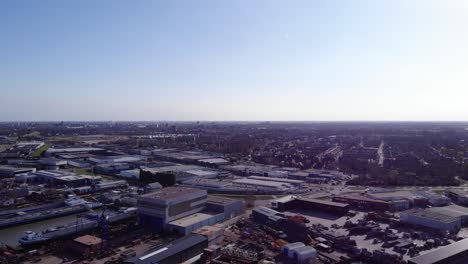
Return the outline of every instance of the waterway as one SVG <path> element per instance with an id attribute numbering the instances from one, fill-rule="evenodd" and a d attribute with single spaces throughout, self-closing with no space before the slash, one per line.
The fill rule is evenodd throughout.
<path id="1" fill-rule="evenodd" d="M 66 224 L 68 223 L 75 222 L 78 214 L 74 214 L 45 220 L 31 223 L 4 228 L 0 229 L 0 243 L 15 247 L 19 245 L 18 240 L 23 236 L 24 232 L 30 230 L 30 231 L 39 232 L 50 227 L 53 227 Z M 100 212 L 97 209 L 96 212 Z"/>

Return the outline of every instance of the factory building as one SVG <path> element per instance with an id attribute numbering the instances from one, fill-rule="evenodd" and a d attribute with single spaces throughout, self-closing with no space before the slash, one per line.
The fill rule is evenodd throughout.
<path id="1" fill-rule="evenodd" d="M 20 182 L 32 182 L 45 183 L 51 185 L 61 185 L 69 187 L 79 187 L 88 185 L 92 185 L 101 182 L 101 176 L 80 175 L 70 172 L 66 171 L 54 170 L 51 171 L 42 171 L 32 172 L 24 174 L 19 174 L 15 176 L 15 181 Z"/>
<path id="2" fill-rule="evenodd" d="M 146 159 L 147 158 L 143 156 L 133 155 L 135 156 L 125 155 L 121 155 L 117 156 L 99 156 L 91 157 L 87 160 L 96 164 L 102 164 L 121 163 L 138 162 Z"/>
<path id="3" fill-rule="evenodd" d="M 205 236 L 197 234 L 191 234 L 181 238 L 171 242 L 171 243 L 160 248 L 154 251 L 140 257 L 134 257 L 129 259 L 124 262 L 126 264 L 151 264 L 156 263 L 161 264 L 165 264 L 182 263 L 202 253 L 204 249 L 208 247 L 208 240 Z"/>
<path id="4" fill-rule="evenodd" d="M 224 215 L 224 219 L 230 219 L 237 215 L 243 213 L 245 209 L 243 201 L 239 200 L 222 197 L 214 196 L 209 196 L 207 200 L 206 206 L 207 210 L 208 210 L 219 213 L 223 213 Z"/>
<path id="5" fill-rule="evenodd" d="M 422 197 L 426 199 L 427 199 L 428 203 L 433 206 L 444 206 L 450 204 L 450 199 L 447 197 L 443 195 L 438 194 L 431 192 L 420 191 L 416 192 L 416 194 L 418 197 Z"/>
<path id="6" fill-rule="evenodd" d="M 230 162 L 222 158 L 210 158 L 208 159 L 199 159 L 198 162 L 203 165 L 205 166 L 216 167 L 223 165 L 231 164 L 230 163 Z"/>
<path id="7" fill-rule="evenodd" d="M 308 177 L 311 179 L 321 179 L 326 181 L 335 180 L 337 179 L 337 176 L 325 171 L 311 171 Z"/>
<path id="8" fill-rule="evenodd" d="M 214 224 L 226 219 L 230 219 L 244 211 L 244 205 L 242 201 L 233 199 L 218 197 L 208 197 L 206 191 L 198 189 L 182 187 L 167 187 L 154 192 L 145 194 L 138 197 L 139 219 L 141 224 L 154 232 L 174 232 L 186 235 L 194 230 L 204 226 Z"/>
<path id="9" fill-rule="evenodd" d="M 288 175 L 288 179 L 292 179 L 304 181 L 308 181 L 309 172 L 298 171 L 296 172 L 291 173 Z"/>
<path id="10" fill-rule="evenodd" d="M 459 241 L 432 251 L 413 258 L 408 261 L 409 264 L 462 264 L 467 263 L 468 255 L 468 239 L 464 239 Z"/>
<path id="11" fill-rule="evenodd" d="M 199 179 L 193 179 L 184 181 L 182 184 L 184 186 L 193 187 L 203 189 L 205 190 L 217 192 L 229 189 L 231 188 L 232 184 L 231 182 L 223 180 L 215 179 L 197 178 Z"/>
<path id="12" fill-rule="evenodd" d="M 298 186 L 300 187 L 304 185 L 304 181 L 298 180 L 289 179 L 279 178 L 270 177 L 258 176 L 249 176 L 248 179 L 260 180 L 265 181 L 277 182 L 290 184 L 294 186 Z"/>
<path id="13" fill-rule="evenodd" d="M 462 225 L 461 217 L 447 214 L 441 211 L 430 210 L 416 209 L 412 209 L 400 213 L 400 220 L 402 223 L 425 227 L 434 229 L 442 231 L 451 231 L 460 229 Z"/>
<path id="14" fill-rule="evenodd" d="M 225 170 L 229 171 L 237 175 L 245 176 L 252 175 L 265 176 L 269 176 L 269 172 L 270 172 L 279 168 L 278 167 L 274 165 L 265 165 L 253 163 L 254 164 L 250 163 L 248 164 L 225 165 L 220 167 L 224 170 Z"/>
<path id="15" fill-rule="evenodd" d="M 62 148 L 53 148 L 46 149 L 45 156 L 54 156 L 68 154 L 75 154 L 94 153 L 98 153 L 105 152 L 105 150 L 101 148 L 87 147 L 82 147 Z"/>
<path id="16" fill-rule="evenodd" d="M 209 246 L 214 245 L 218 245 L 222 243 L 224 236 L 225 226 L 222 224 L 217 224 L 213 225 L 205 226 L 203 227 L 195 230 L 191 233 L 199 234 L 204 236 L 208 238 L 208 242 Z"/>
<path id="17" fill-rule="evenodd" d="M 448 189 L 446 193 L 448 197 L 449 197 L 455 202 L 459 204 L 466 205 L 468 205 L 468 190 L 462 189 L 464 190 L 458 189 L 450 189 L 449 191 Z"/>
<path id="18" fill-rule="evenodd" d="M 168 223 L 166 227 L 167 231 L 183 235 L 188 235 L 193 231 L 202 227 L 215 224 L 223 220 L 224 220 L 224 213 L 204 212 L 205 211 L 193 214 Z"/>
<path id="19" fill-rule="evenodd" d="M 266 207 L 260 206 L 261 207 L 257 207 L 252 210 L 252 216 L 255 222 L 259 223 L 260 224 L 265 224 L 269 222 L 269 221 L 276 222 L 283 218 L 277 215 L 281 214 L 279 212 L 272 209 Z"/>
<path id="20" fill-rule="evenodd" d="M 155 232 L 159 232 L 163 231 L 168 223 L 202 211 L 205 207 L 207 199 L 207 191 L 192 188 L 178 187 L 167 187 L 152 193 L 144 194 L 138 197 L 139 219 L 141 224 Z"/>
<path id="21" fill-rule="evenodd" d="M 338 196 L 334 196 L 332 200 L 335 202 L 345 203 L 356 207 L 368 210 L 388 210 L 392 209 L 391 204 L 390 202 L 384 201 L 369 198 L 365 196 L 361 195 L 336 195 Z"/>
<path id="22" fill-rule="evenodd" d="M 377 192 L 367 193 L 367 197 L 378 200 L 387 201 L 391 204 L 392 208 L 398 210 L 406 210 L 413 206 L 419 206 L 423 207 L 428 205 L 437 206 L 443 206 L 449 204 L 450 199 L 445 196 L 430 192 L 422 191 L 412 192 L 414 191 L 384 191 L 382 192 Z"/>
<path id="23" fill-rule="evenodd" d="M 212 171 L 195 165 L 189 165 L 173 164 L 168 166 L 152 167 L 141 167 L 140 179 L 144 177 L 149 178 L 154 178 L 156 179 L 158 175 L 163 174 L 170 174 L 175 176 L 175 181 L 180 183 L 188 180 L 207 177 L 208 178 L 213 178 L 217 176 L 217 172 Z"/>
<path id="24" fill-rule="evenodd" d="M 233 181 L 234 186 L 242 187 L 248 189 L 252 189 L 257 191 L 270 192 L 283 193 L 295 189 L 295 186 L 289 183 L 279 182 L 261 180 L 253 179 L 239 179 Z"/>
<path id="25" fill-rule="evenodd" d="M 468 208 L 462 206 L 456 205 L 450 205 L 448 206 L 438 207 L 434 207 L 425 209 L 425 210 L 435 212 L 441 213 L 446 215 L 454 217 L 458 217 L 461 219 L 462 225 L 466 225 L 468 222 Z"/>
<path id="26" fill-rule="evenodd" d="M 16 175 L 30 172 L 34 172 L 37 170 L 34 168 L 20 168 L 7 166 L 4 166 L 0 167 L 0 178 L 11 178 L 16 176 Z"/>
<path id="27" fill-rule="evenodd" d="M 82 255 L 86 255 L 88 256 L 97 254 L 101 249 L 102 243 L 102 239 L 98 237 L 89 235 L 85 235 L 76 238 L 72 241 L 68 243 L 67 244 L 67 249 L 77 254 Z"/>
<path id="28" fill-rule="evenodd" d="M 304 181 L 317 183 L 321 183 L 328 182 L 332 180 L 336 180 L 337 176 L 330 173 L 326 171 L 320 171 L 313 170 L 309 171 L 299 171 L 291 173 L 288 176 L 289 179 L 303 180 Z"/>
<path id="29" fill-rule="evenodd" d="M 301 209 L 315 211 L 319 211 L 334 214 L 342 215 L 346 214 L 349 210 L 349 204 L 323 200 L 300 197 L 289 195 L 276 200 L 272 202 L 272 208 L 279 211 L 286 211 L 296 209 Z"/>
<path id="30" fill-rule="evenodd" d="M 121 177 L 133 179 L 139 179 L 140 177 L 140 169 L 133 169 L 131 170 L 126 170 L 120 171 L 119 176 Z"/>
<path id="31" fill-rule="evenodd" d="M 318 258 L 317 252 L 313 247 L 304 245 L 302 242 L 295 242 L 297 243 L 292 243 L 282 246 L 281 251 L 287 256 L 294 261 L 294 263 L 302 264 L 303 263 L 311 263 L 309 262 Z"/>
<path id="32" fill-rule="evenodd" d="M 132 164 L 126 163 L 105 163 L 94 166 L 93 171 L 94 173 L 108 175 L 116 175 L 120 173 L 122 171 L 132 169 L 134 166 Z"/>
<path id="33" fill-rule="evenodd" d="M 244 203 L 240 200 L 232 199 L 221 197 L 209 196 L 206 202 L 204 210 L 197 213 L 182 218 L 171 222 L 167 224 L 166 230 L 186 235 L 191 233 L 192 231 L 200 228 L 205 226 L 212 225 L 224 220 L 232 218 L 244 212 Z"/>
<path id="34" fill-rule="evenodd" d="M 345 203 L 334 202 L 330 201 L 316 199 L 306 198 L 296 198 L 296 199 L 289 201 L 286 206 L 287 210 L 298 208 L 305 210 L 317 211 L 329 213 L 333 214 L 342 215 L 348 213 L 349 209 L 349 205 Z"/>
<path id="35" fill-rule="evenodd" d="M 291 209 L 291 202 L 297 198 L 296 196 L 292 195 L 288 195 L 283 197 L 282 197 L 273 201 L 272 202 L 271 206 L 273 209 L 281 212 L 284 211 Z"/>
<path id="36" fill-rule="evenodd" d="M 104 181 L 99 183 L 95 185 L 95 189 L 98 191 L 112 189 L 120 188 L 124 188 L 128 187 L 128 185 L 127 181 L 123 180 L 119 180 L 117 181 Z"/>

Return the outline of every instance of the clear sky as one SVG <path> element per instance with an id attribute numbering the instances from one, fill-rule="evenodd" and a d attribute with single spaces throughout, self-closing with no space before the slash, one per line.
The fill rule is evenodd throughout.
<path id="1" fill-rule="evenodd" d="M 158 1 L 110 0 L 42 1 L 2 0 L 0 4 L 0 121 L 66 120 L 468 120 L 468 1 L 442 0 L 376 0 L 360 1 L 346 0 L 262 1 L 258 0 L 230 1 L 180 1 L 176 0 Z"/>

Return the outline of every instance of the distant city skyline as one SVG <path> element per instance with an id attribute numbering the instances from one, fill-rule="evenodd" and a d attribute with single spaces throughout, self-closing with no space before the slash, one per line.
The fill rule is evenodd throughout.
<path id="1" fill-rule="evenodd" d="M 0 121 L 129 121 L 133 120 L 220 121 L 468 121 L 468 116 L 468 19 L 468 2 L 426 0 L 327 1 L 115 1 L 8 1 L 0 1 L 0 93 Z"/>

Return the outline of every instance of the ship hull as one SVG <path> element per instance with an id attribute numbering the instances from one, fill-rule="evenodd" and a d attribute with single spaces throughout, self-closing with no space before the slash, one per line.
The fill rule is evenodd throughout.
<path id="1" fill-rule="evenodd" d="M 44 210 L 46 211 L 32 213 L 36 215 L 27 215 L 15 217 L 12 219 L 5 219 L 4 221 L 0 221 L 0 228 L 4 228 L 19 225 L 25 224 L 38 221 L 59 217 L 81 212 L 88 211 L 89 207 L 82 205 L 78 205 L 74 206 L 65 206 L 56 208 L 48 209 Z M 100 205 L 91 206 L 92 209 L 102 206 L 102 204 L 98 204 Z"/>
<path id="2" fill-rule="evenodd" d="M 94 229 L 98 228 L 98 224 L 96 220 L 83 219 L 83 222 L 77 221 L 77 222 L 63 228 L 60 228 L 55 231 L 43 234 L 43 237 L 40 239 L 29 241 L 20 240 L 18 241 L 24 248 L 37 246 L 57 240 L 61 240 L 74 237 L 75 236 L 86 233 Z M 111 216 L 107 220 L 110 224 L 126 220 L 137 217 L 137 211 L 131 211 L 133 212 L 115 214 Z"/>

